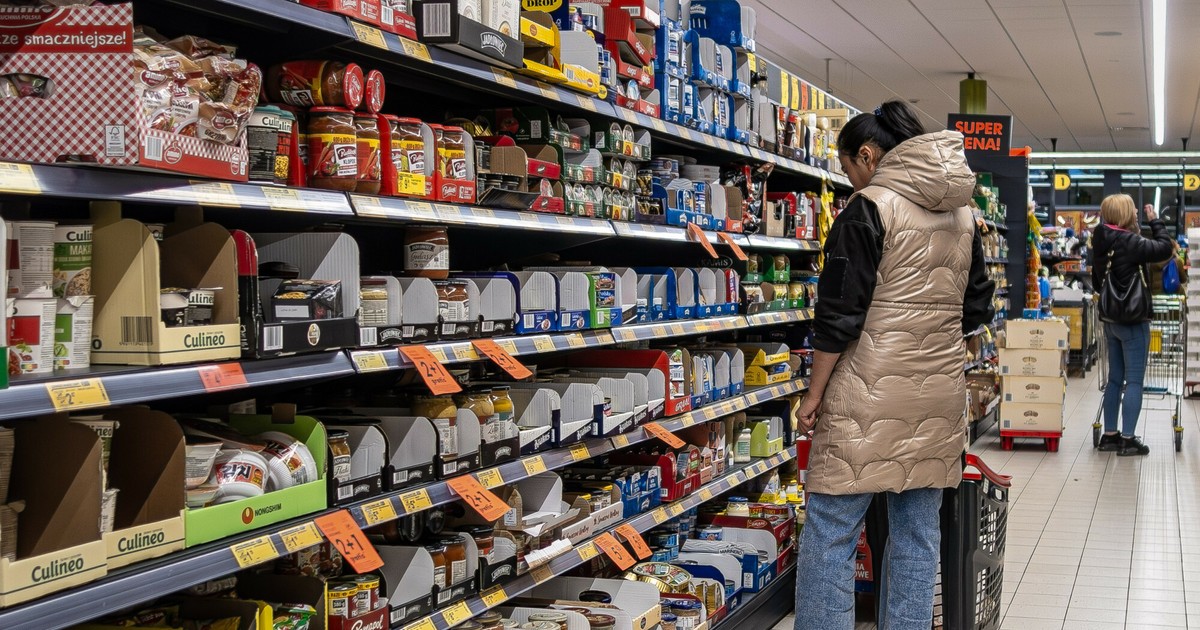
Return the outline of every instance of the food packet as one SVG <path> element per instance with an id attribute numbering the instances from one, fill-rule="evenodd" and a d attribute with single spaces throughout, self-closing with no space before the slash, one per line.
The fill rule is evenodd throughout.
<path id="1" fill-rule="evenodd" d="M 302 604 L 270 604 L 275 614 L 271 630 L 309 630 L 316 611 L 314 607 Z"/>

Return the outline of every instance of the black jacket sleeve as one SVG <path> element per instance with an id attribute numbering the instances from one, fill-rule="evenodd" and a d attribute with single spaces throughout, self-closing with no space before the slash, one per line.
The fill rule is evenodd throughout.
<path id="1" fill-rule="evenodd" d="M 1172 256 L 1175 251 L 1175 242 L 1170 236 L 1163 221 L 1159 219 L 1150 222 L 1151 238 L 1146 238 L 1134 233 L 1134 238 L 1129 239 L 1129 244 L 1124 246 L 1130 250 L 1129 255 L 1138 263 L 1148 263 L 1163 262 Z"/>
<path id="2" fill-rule="evenodd" d="M 860 195 L 835 219 L 824 248 L 825 264 L 819 279 L 812 340 L 812 346 L 817 350 L 839 354 L 860 337 L 876 285 L 878 268 L 883 254 L 883 228 L 876 205 Z"/>
<path id="3" fill-rule="evenodd" d="M 972 332 L 982 325 L 991 322 L 994 318 L 995 311 L 993 298 L 995 289 L 995 284 L 988 275 L 982 244 L 982 235 L 977 227 L 972 242 L 972 260 L 969 272 L 967 288 L 964 295 L 962 324 L 964 333 Z"/>
<path id="4" fill-rule="evenodd" d="M 1147 263 L 1164 261 L 1173 255 L 1175 248 L 1174 240 L 1170 236 L 1163 221 L 1157 219 L 1150 222 L 1151 237 L 1147 238 L 1137 233 L 1111 228 L 1106 225 L 1099 226 L 1093 236 L 1092 266 L 1091 270 L 1097 291 L 1102 291 L 1108 278 L 1111 266 L 1112 272 L 1119 280 L 1133 276 L 1141 266 Z"/>

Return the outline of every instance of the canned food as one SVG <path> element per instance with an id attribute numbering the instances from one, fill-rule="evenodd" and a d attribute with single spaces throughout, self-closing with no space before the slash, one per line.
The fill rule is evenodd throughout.
<path id="1" fill-rule="evenodd" d="M 331 584 L 328 589 L 327 600 L 328 616 L 335 617 L 351 618 L 353 616 L 355 598 L 358 592 L 358 587 L 353 584 L 344 583 L 342 584 Z"/>
<path id="2" fill-rule="evenodd" d="M 380 603 L 380 596 L 379 592 L 381 580 L 377 575 L 369 574 L 355 576 L 354 581 L 360 592 L 367 591 L 369 604 L 368 612 L 372 611 L 379 607 Z"/>

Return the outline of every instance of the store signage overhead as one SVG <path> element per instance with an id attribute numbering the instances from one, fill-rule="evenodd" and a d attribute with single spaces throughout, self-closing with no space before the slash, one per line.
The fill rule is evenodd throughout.
<path id="1" fill-rule="evenodd" d="M 955 114 L 948 114 L 948 129 L 964 134 L 964 147 L 967 152 L 992 152 L 1008 155 L 1011 145 L 1011 134 L 1012 120 L 1011 116 L 989 115 Z"/>
<path id="2" fill-rule="evenodd" d="M 1071 179 L 1067 174 L 1057 173 L 1054 178 L 1054 189 L 1058 191 L 1069 190 L 1071 183 Z"/>
<path id="3" fill-rule="evenodd" d="M 1200 175 L 1194 174 L 1184 174 L 1184 190 L 1190 192 L 1200 190 Z"/>

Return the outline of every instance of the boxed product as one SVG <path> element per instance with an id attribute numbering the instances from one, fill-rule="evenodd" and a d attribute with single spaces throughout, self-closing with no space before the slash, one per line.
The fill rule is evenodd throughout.
<path id="1" fill-rule="evenodd" d="M 1030 403 L 1002 402 L 1000 406 L 1000 429 L 1007 431 L 1023 431 L 1057 433 L 1063 431 L 1063 406 L 1061 402 L 1049 404 L 1043 403 Z"/>
<path id="2" fill-rule="evenodd" d="M 1049 377 L 1062 375 L 1065 367 L 1066 353 L 1059 350 L 1041 350 L 1021 348 L 1000 348 L 999 353 L 999 373 L 1003 376 L 1030 376 Z"/>
<path id="3" fill-rule="evenodd" d="M 1013 348 L 1068 350 L 1068 336 L 1069 330 L 1066 322 L 1060 319 L 1048 319 L 1030 320 L 1019 319 L 1008 321 L 1005 326 L 1006 336 L 1005 348 Z"/>
<path id="4" fill-rule="evenodd" d="M 205 40 L 186 36 L 164 43 L 134 28 L 132 3 L 108 5 L 51 7 L 47 6 L 8 7 L 0 17 L 0 27 L 7 35 L 0 43 L 0 75 L 31 77 L 20 97 L 0 99 L 0 118 L 9 122 L 12 133 L 0 135 L 0 154 L 10 159 L 51 163 L 69 159 L 105 166 L 133 166 L 239 181 L 248 179 L 248 159 L 243 130 L 256 103 L 262 75 L 254 65 L 231 57 L 225 49 L 208 54 Z M 174 81 L 175 73 L 202 77 L 207 90 Z M 61 41 L 91 42 L 81 46 L 62 46 Z M 71 130 L 48 134 L 45 130 Z"/>
<path id="5" fill-rule="evenodd" d="M 1004 376 L 1002 382 L 1003 402 L 1032 403 L 1062 404 L 1066 391 L 1066 379 L 1060 376 L 1043 377 Z"/>

